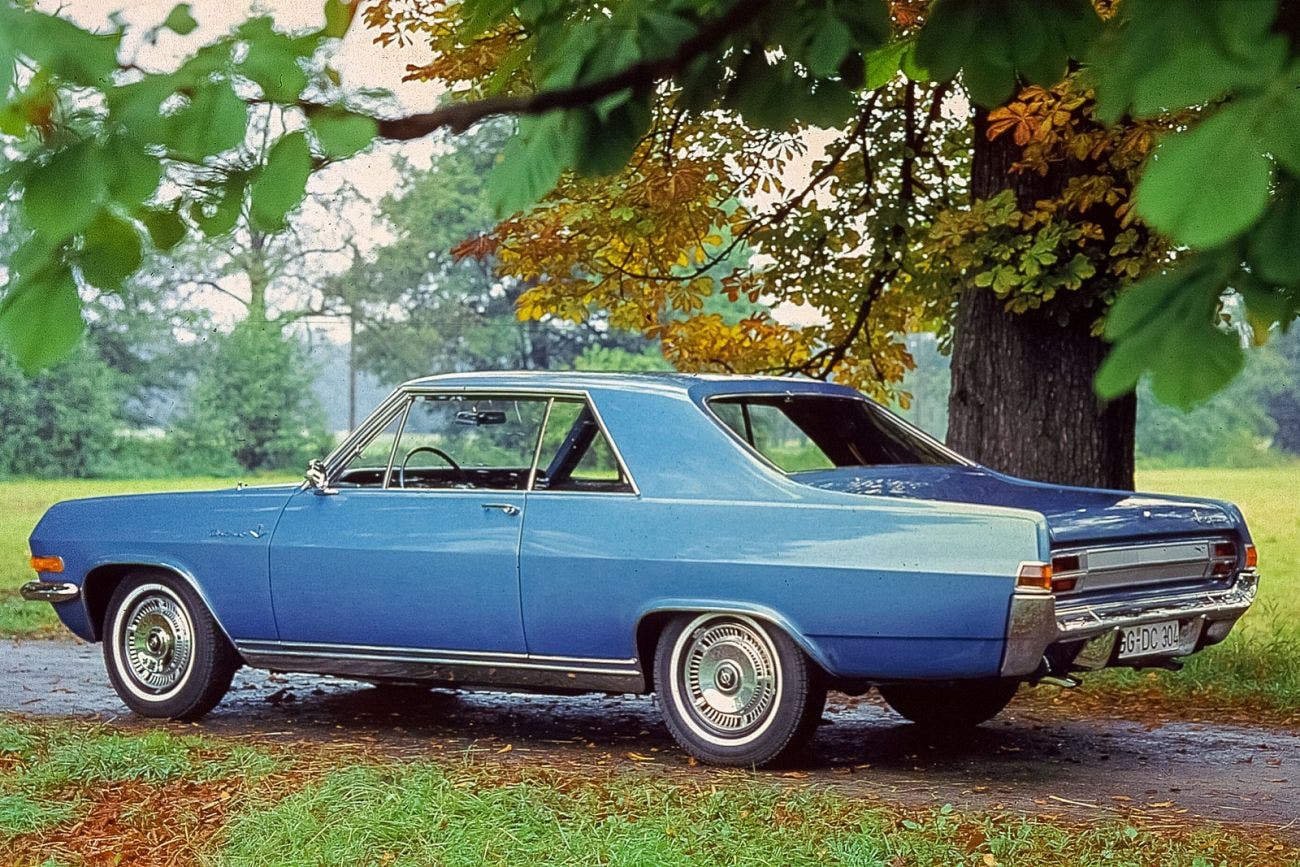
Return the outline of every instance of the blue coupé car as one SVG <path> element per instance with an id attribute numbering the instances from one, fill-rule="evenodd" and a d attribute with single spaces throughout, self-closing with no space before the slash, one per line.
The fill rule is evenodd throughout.
<path id="1" fill-rule="evenodd" d="M 303 484 L 78 500 L 52 506 L 30 536 L 38 578 L 21 589 L 25 599 L 51 601 L 66 627 L 86 641 L 102 641 L 108 676 L 128 707 L 149 717 L 198 718 L 221 700 L 237 667 L 324 673 L 370 681 L 553 691 L 656 692 L 669 730 L 686 750 L 704 761 L 733 765 L 765 764 L 798 749 L 820 719 L 827 689 L 861 693 L 874 686 L 897 712 L 921 725 L 950 728 L 977 724 L 1000 712 L 1023 682 L 1074 683 L 1074 673 L 1110 666 L 1166 666 L 1223 639 L 1256 595 L 1255 551 L 1239 509 L 1226 502 L 1057 486 L 1015 479 L 969 462 L 850 388 L 783 378 L 562 373 L 472 373 L 421 378 L 401 386 L 325 460 L 313 463 Z"/>

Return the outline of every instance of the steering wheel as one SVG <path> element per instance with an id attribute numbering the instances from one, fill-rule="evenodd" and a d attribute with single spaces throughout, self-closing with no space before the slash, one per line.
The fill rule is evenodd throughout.
<path id="1" fill-rule="evenodd" d="M 399 468 L 398 483 L 399 488 L 405 488 L 405 474 L 409 461 L 417 454 L 423 452 L 433 453 L 445 461 L 454 470 L 459 474 L 463 475 L 463 471 L 460 465 L 448 454 L 440 448 L 429 446 L 419 446 L 410 450 L 405 456 Z"/>

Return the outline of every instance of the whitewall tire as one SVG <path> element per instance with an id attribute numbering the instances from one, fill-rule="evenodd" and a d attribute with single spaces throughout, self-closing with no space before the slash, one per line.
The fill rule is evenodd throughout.
<path id="1" fill-rule="evenodd" d="M 707 763 L 732 766 L 758 766 L 776 762 L 799 750 L 811 734 L 824 709 L 825 691 L 818 685 L 815 667 L 789 636 L 770 623 L 748 615 L 714 612 L 683 615 L 670 622 L 659 637 L 654 665 L 654 680 L 665 722 L 671 734 L 688 753 Z"/>
<path id="2" fill-rule="evenodd" d="M 102 636 L 105 664 L 114 689 L 126 705 L 137 714 L 153 718 L 194 719 L 206 714 L 225 694 L 241 660 L 202 601 L 188 583 L 171 573 L 142 569 L 126 576 L 115 590 L 107 608 Z"/>

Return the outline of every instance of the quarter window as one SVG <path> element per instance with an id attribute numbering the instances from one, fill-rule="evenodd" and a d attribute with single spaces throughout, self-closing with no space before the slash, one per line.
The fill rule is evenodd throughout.
<path id="1" fill-rule="evenodd" d="M 633 489 L 591 408 L 582 400 L 557 398 L 552 406 L 543 436 L 535 488 L 542 490 L 617 493 L 631 493 Z"/>

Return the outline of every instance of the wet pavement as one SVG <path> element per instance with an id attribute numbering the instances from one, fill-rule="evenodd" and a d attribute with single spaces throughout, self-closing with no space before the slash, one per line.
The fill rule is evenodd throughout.
<path id="1" fill-rule="evenodd" d="M 1050 711 L 1011 707 L 995 720 L 958 738 L 932 742 L 878 703 L 835 695 L 827 706 L 826 721 L 799 762 L 783 769 L 754 773 L 754 777 L 817 783 L 860 797 L 914 805 L 944 804 L 1095 820 L 1139 811 L 1145 818 L 1185 823 L 1200 816 L 1233 824 L 1264 824 L 1273 835 L 1300 842 L 1300 732 L 1259 727 L 1066 717 Z M 652 696 L 548 696 L 378 687 L 312 675 L 276 675 L 244 668 L 226 699 L 200 723 L 180 727 L 267 740 L 361 743 L 395 756 L 422 755 L 445 757 L 457 751 L 501 756 L 495 760 L 545 765 L 634 763 L 640 770 L 701 778 L 725 772 L 691 765 L 663 728 Z M 99 646 L 49 640 L 0 641 L 0 711 L 30 716 L 94 719 L 132 727 L 157 725 L 130 715 L 107 683 Z"/>

